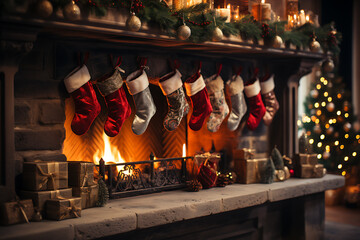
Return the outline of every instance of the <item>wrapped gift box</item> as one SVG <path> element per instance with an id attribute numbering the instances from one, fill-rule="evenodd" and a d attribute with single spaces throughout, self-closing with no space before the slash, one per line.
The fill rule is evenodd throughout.
<path id="1" fill-rule="evenodd" d="M 86 187 L 73 187 L 72 192 L 73 190 L 73 196 L 77 197 L 81 197 L 82 201 L 81 205 L 83 210 L 84 209 L 94 207 L 95 207 L 98 200 L 98 185 L 92 185 L 94 186 Z"/>
<path id="2" fill-rule="evenodd" d="M 67 199 L 55 199 L 47 200 L 46 205 L 46 218 L 52 220 L 62 220 L 72 218 L 81 217 L 81 198 L 71 198 Z"/>
<path id="3" fill-rule="evenodd" d="M 244 148 L 242 149 L 237 149 L 233 151 L 233 159 L 239 159 L 244 160 L 249 159 L 253 159 L 255 154 L 255 149 Z"/>
<path id="4" fill-rule="evenodd" d="M 234 159 L 234 170 L 237 175 L 237 182 L 247 184 L 253 183 L 257 183 L 261 182 L 262 176 L 267 160 L 267 158 L 261 158 L 259 159 L 246 159 L 248 160 L 240 159 Z"/>
<path id="5" fill-rule="evenodd" d="M 21 191 L 20 193 L 20 197 L 24 199 L 32 199 L 35 207 L 41 212 L 44 213 L 45 208 L 45 204 L 47 200 L 61 197 L 62 198 L 68 198 L 72 197 L 72 189 L 70 188 L 66 188 L 68 189 L 64 189 L 49 191 L 37 191 L 39 192 L 31 191 Z"/>
<path id="6" fill-rule="evenodd" d="M 33 203 L 31 199 L 26 199 L 28 200 L 23 200 L 11 202 L 3 203 L 1 206 L 1 223 L 4 225 L 8 225 L 20 223 L 29 222 L 34 214 L 34 210 Z"/>
<path id="7" fill-rule="evenodd" d="M 316 166 L 314 165 L 318 164 L 317 154 L 303 154 L 299 153 L 301 154 L 295 154 L 294 159 L 295 165 L 309 165 Z"/>
<path id="8" fill-rule="evenodd" d="M 55 190 L 69 187 L 68 186 L 68 162 L 26 162 L 23 166 L 23 189 L 32 191 L 47 190 Z"/>
<path id="9" fill-rule="evenodd" d="M 323 166 L 323 164 L 316 164 L 315 166 L 308 164 L 304 164 L 302 165 L 301 165 L 295 169 L 295 174 L 297 177 L 304 178 L 320 178 L 324 176 L 326 172 L 326 171 Z"/>
<path id="10" fill-rule="evenodd" d="M 69 180 L 69 186 L 78 187 L 86 187 L 95 185 L 94 180 L 94 168 L 95 164 L 94 163 L 86 162 L 77 162 L 73 161 L 75 162 L 68 162 Z"/>
<path id="11" fill-rule="evenodd" d="M 221 157 L 220 153 L 214 153 L 207 152 L 200 154 L 196 154 L 194 157 L 194 162 L 195 162 L 197 166 L 201 166 L 201 164 L 207 160 L 214 163 L 218 164 L 221 158 Z"/>

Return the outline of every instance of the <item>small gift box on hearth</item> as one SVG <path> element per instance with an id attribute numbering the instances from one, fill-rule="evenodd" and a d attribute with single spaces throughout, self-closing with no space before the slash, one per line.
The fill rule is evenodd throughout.
<path id="1" fill-rule="evenodd" d="M 9 225 L 21 223 L 29 222 L 32 218 L 34 214 L 34 210 L 33 203 L 31 199 L 26 199 L 28 200 L 20 200 L 11 202 L 7 202 L 2 204 L 0 210 L 0 214 L 1 224 L 4 225 Z"/>
<path id="2" fill-rule="evenodd" d="M 91 162 L 75 161 L 68 161 L 69 184 L 69 186 L 74 187 L 87 187 L 92 186 L 96 184 L 94 181 L 94 170 L 95 164 Z"/>
<path id="3" fill-rule="evenodd" d="M 94 186 L 84 187 L 74 187 L 72 188 L 73 192 L 73 196 L 77 197 L 81 197 L 81 205 L 82 209 L 91 208 L 91 207 L 95 207 L 98 200 L 99 186 L 97 185 L 92 185 Z"/>
<path id="4" fill-rule="evenodd" d="M 25 162 L 23 166 L 23 183 L 22 187 L 24 190 L 35 191 L 56 190 L 66 188 L 68 187 L 68 162 L 52 162 L 36 161 L 34 162 Z"/>
<path id="5" fill-rule="evenodd" d="M 47 200 L 61 198 L 71 198 L 72 196 L 72 190 L 71 188 L 67 188 L 65 189 L 54 190 L 46 191 L 20 191 L 20 197 L 23 199 L 28 199 L 28 198 L 33 200 L 34 207 L 43 214 L 45 213 L 45 205 Z"/>
<path id="6" fill-rule="evenodd" d="M 46 205 L 46 218 L 52 220 L 62 220 L 72 218 L 76 218 L 81 217 L 81 202 L 82 202 L 81 198 L 69 198 L 67 199 L 63 198 L 61 199 L 55 199 L 47 200 Z"/>
<path id="7" fill-rule="evenodd" d="M 221 158 L 220 153 L 213 153 L 208 152 L 204 153 L 195 155 L 194 160 L 195 163 L 198 167 L 197 175 L 197 179 L 202 185 L 202 189 L 207 189 L 212 187 L 216 185 L 217 177 L 218 164 Z"/>
<path id="8" fill-rule="evenodd" d="M 234 166 L 234 170 L 237 176 L 237 182 L 240 183 L 247 184 L 254 183 L 258 183 L 262 181 L 262 174 L 265 168 L 266 163 L 268 159 L 266 158 L 254 158 L 255 154 L 255 149 L 242 148 L 244 149 L 238 149 L 233 151 Z"/>
<path id="9" fill-rule="evenodd" d="M 323 177 L 326 173 L 326 170 L 323 165 L 318 163 L 317 154 L 299 153 L 300 154 L 295 154 L 294 159 L 294 172 L 296 177 L 305 178 L 319 178 Z"/>

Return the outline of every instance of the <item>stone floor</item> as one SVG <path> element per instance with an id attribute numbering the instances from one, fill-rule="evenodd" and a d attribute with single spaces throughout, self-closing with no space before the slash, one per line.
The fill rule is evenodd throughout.
<path id="1" fill-rule="evenodd" d="M 326 207 L 325 212 L 325 240 L 360 240 L 360 208 L 347 208 L 344 206 L 332 206 L 330 207 Z"/>

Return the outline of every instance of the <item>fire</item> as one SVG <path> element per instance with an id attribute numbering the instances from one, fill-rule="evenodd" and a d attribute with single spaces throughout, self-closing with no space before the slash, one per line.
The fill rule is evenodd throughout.
<path id="1" fill-rule="evenodd" d="M 94 155 L 93 156 L 93 162 L 98 165 L 101 158 L 106 162 L 104 163 L 123 163 L 125 162 L 123 158 L 121 156 L 119 151 L 116 146 L 114 146 L 110 143 L 110 139 L 104 132 L 103 134 L 103 138 L 104 146 L 103 150 L 98 149 Z M 123 169 L 123 166 L 117 166 L 117 170 L 119 171 Z"/>
<path id="2" fill-rule="evenodd" d="M 186 145 L 184 142 L 182 150 L 182 157 L 186 157 Z"/>

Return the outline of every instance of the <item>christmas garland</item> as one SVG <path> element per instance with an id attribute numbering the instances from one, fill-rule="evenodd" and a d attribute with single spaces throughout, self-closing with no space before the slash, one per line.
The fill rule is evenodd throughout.
<path id="1" fill-rule="evenodd" d="M 152 0 L 73 0 L 82 9 L 93 13 L 100 17 L 106 15 L 109 8 L 120 9 L 127 9 L 131 12 L 136 14 L 141 20 L 149 25 L 158 27 L 166 34 L 170 36 L 176 36 L 176 31 L 181 25 L 185 24 L 191 29 L 191 34 L 187 41 L 198 42 L 212 41 L 215 28 L 219 28 L 225 37 L 240 35 L 243 40 L 253 40 L 256 44 L 260 39 L 264 39 L 265 44 L 270 43 L 274 40 L 276 36 L 280 36 L 288 47 L 290 43 L 298 48 L 302 47 L 307 48 L 313 39 L 317 40 L 325 52 L 330 51 L 336 56 L 340 51 L 339 44 L 341 40 L 341 34 L 335 31 L 333 23 L 325 25 L 324 27 L 316 27 L 308 23 L 301 26 L 290 31 L 285 30 L 286 21 L 279 22 L 265 23 L 258 22 L 249 14 L 238 21 L 232 22 L 226 22 L 226 18 L 217 17 L 214 10 L 210 10 L 207 3 L 202 3 L 186 8 L 175 10 L 170 9 L 164 1 Z M 55 10 L 60 8 L 64 8 L 73 1 L 72 0 L 45 0 L 50 2 Z M 2 1 L 1 6 L 5 11 L 11 9 L 10 5 L 5 3 L 9 1 Z M 23 4 L 24 0 L 15 0 L 15 4 Z"/>

